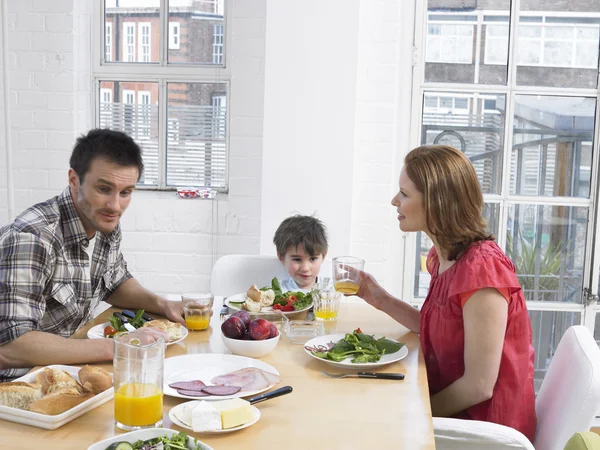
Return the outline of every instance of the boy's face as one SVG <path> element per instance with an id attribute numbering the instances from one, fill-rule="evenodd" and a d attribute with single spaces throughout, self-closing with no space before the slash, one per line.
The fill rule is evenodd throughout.
<path id="1" fill-rule="evenodd" d="M 322 264 L 326 255 L 322 254 L 314 255 L 308 255 L 301 244 L 296 247 L 291 247 L 286 251 L 285 255 L 279 255 L 279 258 L 287 270 L 289 274 L 296 282 L 301 289 L 309 289 L 314 286 Z"/>

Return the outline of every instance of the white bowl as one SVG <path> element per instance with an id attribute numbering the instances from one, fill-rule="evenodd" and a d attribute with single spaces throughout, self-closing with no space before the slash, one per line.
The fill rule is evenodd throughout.
<path id="1" fill-rule="evenodd" d="M 277 345 L 278 342 L 281 335 L 281 330 L 276 337 L 263 340 L 252 340 L 232 339 L 227 337 L 222 334 L 222 338 L 227 348 L 234 354 L 254 358 L 259 358 L 267 355 L 273 351 Z"/>

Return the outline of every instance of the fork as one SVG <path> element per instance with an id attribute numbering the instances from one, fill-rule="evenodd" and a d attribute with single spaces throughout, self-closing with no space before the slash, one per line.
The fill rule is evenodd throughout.
<path id="1" fill-rule="evenodd" d="M 229 314 L 229 310 L 228 306 L 224 306 L 221 308 L 220 315 L 220 320 L 221 322 L 224 321 Z"/>
<path id="2" fill-rule="evenodd" d="M 404 374 L 398 373 L 387 373 L 367 372 L 345 373 L 335 374 L 324 372 L 320 372 L 330 378 L 339 379 L 348 377 L 369 378 L 383 379 L 396 380 L 404 380 Z"/>

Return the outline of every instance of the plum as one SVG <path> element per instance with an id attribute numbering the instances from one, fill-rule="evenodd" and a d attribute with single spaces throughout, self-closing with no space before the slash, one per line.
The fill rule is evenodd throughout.
<path id="1" fill-rule="evenodd" d="M 231 317 L 239 317 L 243 321 L 246 328 L 250 327 L 251 319 L 250 315 L 247 311 L 243 310 L 240 310 L 231 315 L 233 316 Z"/>
<path id="2" fill-rule="evenodd" d="M 269 338 L 273 338 L 277 336 L 279 332 L 276 325 L 274 323 L 270 323 L 270 333 Z"/>
<path id="3" fill-rule="evenodd" d="M 249 329 L 251 336 L 253 340 L 264 340 L 270 337 L 270 327 L 271 323 L 265 319 L 260 318 L 251 322 Z"/>
<path id="4" fill-rule="evenodd" d="M 246 331 L 246 328 L 241 318 L 232 316 L 225 320 L 221 326 L 222 331 L 224 336 L 234 339 L 242 339 Z"/>
<path id="5" fill-rule="evenodd" d="M 246 330 L 246 331 L 243 337 L 243 340 L 253 340 L 249 330 Z"/>

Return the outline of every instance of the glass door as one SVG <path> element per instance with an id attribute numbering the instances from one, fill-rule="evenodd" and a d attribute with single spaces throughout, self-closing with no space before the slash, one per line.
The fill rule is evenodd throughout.
<path id="1" fill-rule="evenodd" d="M 475 166 L 484 195 L 486 219 L 499 244 L 514 263 L 528 303 L 536 352 L 536 388 L 540 385 L 559 341 L 568 327 L 581 323 L 594 330 L 600 270 L 594 237 L 600 232 L 596 215 L 597 192 L 598 74 L 598 50 L 600 42 L 600 4 L 575 1 L 566 6 L 549 0 L 515 0 L 511 2 L 457 2 L 450 0 L 424 0 L 417 9 L 415 44 L 419 62 L 414 69 L 413 116 L 418 134 L 412 137 L 414 145 L 441 143 L 451 145 L 463 151 Z M 405 296 L 420 305 L 427 294 L 429 277 L 423 261 L 432 245 L 426 235 L 411 237 L 416 263 L 405 271 Z M 600 342 L 600 326 L 595 335 Z"/>

